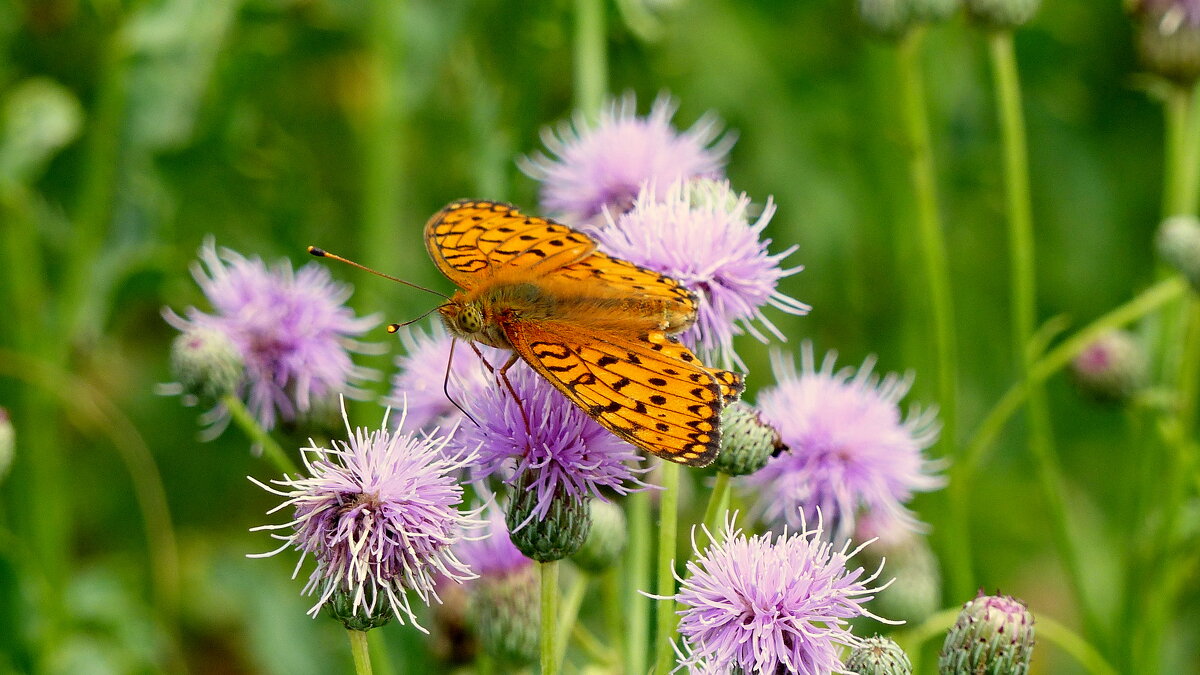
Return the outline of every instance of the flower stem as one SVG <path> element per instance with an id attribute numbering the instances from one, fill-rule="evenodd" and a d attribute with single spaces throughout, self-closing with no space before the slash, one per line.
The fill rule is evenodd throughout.
<path id="1" fill-rule="evenodd" d="M 646 673 L 646 651 L 649 626 L 649 599 L 641 593 L 649 589 L 651 548 L 650 495 L 646 490 L 630 494 L 628 501 L 629 545 L 627 551 L 626 565 L 628 582 L 625 605 L 628 613 L 628 622 L 625 661 L 627 673 Z"/>
<path id="2" fill-rule="evenodd" d="M 625 566 L 623 561 L 606 569 L 601 578 L 601 593 L 603 600 L 603 611 L 607 643 L 613 655 L 619 660 L 625 655 L 626 633 L 627 629 L 625 617 L 622 612 L 623 607 L 621 591 L 621 581 L 624 577 L 623 573 Z"/>
<path id="3" fill-rule="evenodd" d="M 256 445 L 262 448 L 264 457 L 275 466 L 278 471 L 285 474 L 299 474 L 299 469 L 295 462 L 286 454 L 275 440 L 258 422 L 249 412 L 242 401 L 234 395 L 227 395 L 222 398 L 222 403 L 230 413 L 234 422 L 252 441 Z"/>
<path id="4" fill-rule="evenodd" d="M 540 582 L 540 602 L 541 620 L 540 663 L 542 675 L 552 675 L 559 672 L 558 661 L 559 646 L 558 613 L 558 561 L 538 562 Z"/>
<path id="5" fill-rule="evenodd" d="M 574 52 L 575 104 L 578 110 L 589 116 L 597 114 L 603 105 L 607 87 L 606 26 L 603 0 L 575 0 L 575 29 Z"/>
<path id="6" fill-rule="evenodd" d="M 1187 283 L 1181 276 L 1173 276 L 1147 289 L 1133 299 L 1098 318 L 1049 351 L 1032 364 L 1027 380 L 1014 384 L 989 411 L 970 440 L 966 443 L 961 462 L 961 471 L 968 477 L 972 476 L 986 458 L 986 453 L 1007 422 L 1026 400 L 1029 385 L 1042 383 L 1065 366 L 1105 331 L 1126 325 L 1158 309 L 1183 295 L 1188 289 Z"/>
<path id="7" fill-rule="evenodd" d="M 660 513 L 657 582 L 656 592 L 659 597 L 656 606 L 656 663 L 655 672 L 661 675 L 669 673 L 672 667 L 673 650 L 671 645 L 679 617 L 675 613 L 675 587 L 674 564 L 677 541 L 677 530 L 680 465 L 673 462 L 663 462 L 661 466 L 662 484 L 663 489 L 660 493 Z"/>
<path id="8" fill-rule="evenodd" d="M 347 629 L 349 639 L 355 668 L 356 675 L 372 675 L 371 659 L 370 658 L 366 631 Z"/>
<path id="9" fill-rule="evenodd" d="M 557 641 L 556 667 L 561 669 L 564 660 L 568 639 L 577 623 L 579 611 L 591 577 L 583 573 L 577 573 L 565 597 L 560 617 L 558 618 L 557 625 L 559 633 Z"/>
<path id="10" fill-rule="evenodd" d="M 938 199 L 932 145 L 920 59 L 923 28 L 910 29 L 898 44 L 897 55 L 902 115 L 910 154 L 909 167 L 917 208 L 919 238 L 932 312 L 932 330 L 937 358 L 938 395 L 943 426 L 941 436 L 946 455 L 956 455 L 957 387 L 957 354 L 952 297 Z M 968 494 L 962 480 L 954 470 L 956 462 L 951 467 L 950 488 L 955 504 L 951 510 L 947 541 L 949 546 L 948 573 L 951 587 L 956 596 L 969 597 L 973 584 L 966 502 Z"/>
<path id="11" fill-rule="evenodd" d="M 718 471 L 716 477 L 703 518 L 703 523 L 709 532 L 716 532 L 722 523 L 722 520 L 728 512 L 729 499 L 730 495 L 731 478 L 728 474 Z M 707 541 L 707 535 L 700 534 L 702 538 Z"/>

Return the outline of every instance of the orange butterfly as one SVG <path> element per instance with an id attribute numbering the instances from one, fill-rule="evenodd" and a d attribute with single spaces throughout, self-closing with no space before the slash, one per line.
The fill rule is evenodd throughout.
<path id="1" fill-rule="evenodd" d="M 696 320 L 696 298 L 674 279 L 599 252 L 591 237 L 552 220 L 524 215 L 509 204 L 464 199 L 449 204 L 428 221 L 424 235 L 427 248 L 437 267 L 461 289 L 438 309 L 451 335 L 515 352 L 499 372 L 501 376 L 520 357 L 596 421 L 621 438 L 667 460 L 701 467 L 713 461 L 720 447 L 720 415 L 725 403 L 735 400 L 745 388 L 741 374 L 707 367 L 671 334 L 685 330 Z"/>

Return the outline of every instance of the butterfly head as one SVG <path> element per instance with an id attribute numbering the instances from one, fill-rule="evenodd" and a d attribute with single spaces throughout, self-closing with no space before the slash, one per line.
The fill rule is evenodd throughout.
<path id="1" fill-rule="evenodd" d="M 490 321 L 482 303 L 478 300 L 468 300 L 461 294 L 457 294 L 452 298 L 437 308 L 448 331 L 452 336 L 472 341 L 481 342 L 490 346 L 506 349 L 512 348 L 501 328 L 494 321 Z"/>

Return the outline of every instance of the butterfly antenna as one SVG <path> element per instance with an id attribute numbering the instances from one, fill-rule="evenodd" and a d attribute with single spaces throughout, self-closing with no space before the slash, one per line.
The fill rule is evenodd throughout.
<path id="1" fill-rule="evenodd" d="M 313 256 L 318 257 L 329 258 L 349 265 L 386 279 L 429 293 L 436 295 L 444 299 L 449 299 L 447 296 L 439 292 L 393 276 L 378 271 L 343 257 L 326 251 L 314 246 L 308 246 L 307 251 Z"/>
<path id="2" fill-rule="evenodd" d="M 448 385 L 454 353 L 454 348 L 457 342 L 457 338 L 452 338 L 443 384 L 443 391 L 447 399 L 451 401 L 468 419 L 478 427 L 482 427 L 450 394 L 448 390 Z M 393 332 L 391 326 L 388 327 L 389 332 Z"/>
<path id="3" fill-rule="evenodd" d="M 398 332 L 402 328 L 417 322 L 423 319 L 442 307 L 441 305 L 434 307 L 417 317 L 408 321 L 401 323 L 395 323 L 389 324 L 386 328 L 387 332 L 393 334 Z"/>

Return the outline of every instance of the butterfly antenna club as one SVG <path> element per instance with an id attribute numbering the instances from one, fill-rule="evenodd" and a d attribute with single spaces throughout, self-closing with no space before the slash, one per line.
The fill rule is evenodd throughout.
<path id="1" fill-rule="evenodd" d="M 341 256 L 329 252 L 314 246 L 308 246 L 307 250 L 312 256 L 332 259 L 349 265 L 383 278 L 432 294 L 436 295 L 444 299 L 450 299 L 446 295 L 439 292 L 393 276 L 383 273 L 361 264 Z M 395 332 L 389 328 L 389 332 Z"/>

